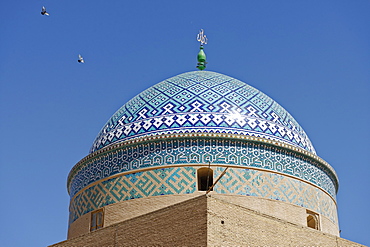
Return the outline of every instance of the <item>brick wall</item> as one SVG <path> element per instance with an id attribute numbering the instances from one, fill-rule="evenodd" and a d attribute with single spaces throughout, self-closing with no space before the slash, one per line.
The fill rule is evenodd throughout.
<path id="1" fill-rule="evenodd" d="M 227 195 L 223 194 L 214 194 L 210 193 L 213 198 L 217 198 L 246 208 L 251 209 L 262 214 L 269 215 L 282 220 L 295 224 L 303 226 L 307 226 L 306 216 L 307 218 L 306 208 L 302 207 L 292 204 L 280 201 L 269 199 L 250 196 Z M 320 215 L 321 223 L 321 231 L 333 235 L 339 236 L 339 232 L 338 225 L 329 220 L 326 216 Z"/>
<path id="2" fill-rule="evenodd" d="M 293 246 L 355 246 L 362 246 L 362 245 L 346 240 L 340 238 L 334 235 L 328 234 L 300 225 L 291 223 L 281 219 L 263 214 L 253 210 L 231 203 L 226 202 L 218 198 L 214 198 L 211 196 L 208 200 L 208 229 L 207 234 L 208 242 L 208 246 Z"/>
<path id="3" fill-rule="evenodd" d="M 113 247 L 124 246 L 285 246 L 349 246 L 358 247 L 362 245 L 325 233 L 269 215 L 254 210 L 225 200 L 214 195 L 209 196 L 199 195 L 199 196 L 162 209 L 115 224 L 51 246 L 54 247 L 77 247 L 82 246 L 86 247 L 105 246 Z"/>
<path id="4" fill-rule="evenodd" d="M 175 205 L 170 206 L 145 215 L 141 216 L 113 225 L 106 227 L 84 235 L 51 246 L 54 247 L 81 247 L 89 246 L 93 247 L 98 246 L 154 246 L 207 246 L 207 200 L 205 196 L 200 196 Z"/>
<path id="5" fill-rule="evenodd" d="M 104 207 L 104 227 L 105 227 L 130 219 L 136 217 L 170 206 L 190 199 L 198 196 L 204 194 L 204 192 L 196 192 L 192 194 L 178 195 L 168 195 L 149 197 L 131 200 L 124 201 L 119 203 L 112 204 Z M 69 226 L 68 235 L 68 239 L 74 238 L 90 232 L 90 217 L 91 213 L 87 213 L 79 218 Z"/>

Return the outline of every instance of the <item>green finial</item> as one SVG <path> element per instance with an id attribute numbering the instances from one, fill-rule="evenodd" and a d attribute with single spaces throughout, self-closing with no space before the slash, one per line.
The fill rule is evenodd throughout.
<path id="1" fill-rule="evenodd" d="M 208 39 L 207 38 L 205 34 L 204 36 L 204 31 L 202 28 L 197 36 L 197 41 L 199 41 L 201 43 L 200 50 L 197 57 L 198 62 L 196 67 L 200 70 L 204 70 L 206 67 L 207 62 L 206 61 L 206 56 L 203 50 L 204 49 L 203 44 L 207 44 Z"/>
<path id="2" fill-rule="evenodd" d="M 201 45 L 200 50 L 197 57 L 198 62 L 197 67 L 200 70 L 204 70 L 206 67 L 206 56 L 203 50 L 203 45 L 202 47 Z"/>

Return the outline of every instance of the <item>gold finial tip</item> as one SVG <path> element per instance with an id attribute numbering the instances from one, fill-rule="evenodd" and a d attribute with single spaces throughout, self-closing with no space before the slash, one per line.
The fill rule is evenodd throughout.
<path id="1" fill-rule="evenodd" d="M 202 44 L 207 44 L 208 40 L 208 39 L 204 33 L 204 31 L 205 30 L 201 29 L 198 34 L 197 37 L 197 42 L 198 40 L 201 44 L 202 47 L 204 45 Z"/>

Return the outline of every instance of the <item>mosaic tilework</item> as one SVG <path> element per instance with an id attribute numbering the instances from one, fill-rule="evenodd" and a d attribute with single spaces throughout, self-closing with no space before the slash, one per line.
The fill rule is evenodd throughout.
<path id="1" fill-rule="evenodd" d="M 316 187 L 307 185 L 307 183 L 297 180 L 288 178 L 282 175 L 247 169 L 240 169 L 230 168 L 225 174 L 214 189 L 215 192 L 225 194 L 234 194 L 251 196 L 255 196 L 282 201 L 301 206 L 324 215 L 337 225 L 337 210 L 336 205 L 332 198 Z M 218 167 L 215 171 L 214 177 L 219 177 L 225 168 Z"/>
<path id="2" fill-rule="evenodd" d="M 170 78 L 155 85 L 144 91 L 129 101 L 116 112 L 101 130 L 93 144 L 90 153 L 114 143 L 141 136 L 177 132 L 199 131 L 208 132 L 221 132 L 264 137 L 268 139 L 279 140 L 305 149 L 315 154 L 315 151 L 305 132 L 296 121 L 286 110 L 265 94 L 241 81 L 218 73 L 206 71 L 195 71 L 186 73 Z"/>
<path id="3" fill-rule="evenodd" d="M 136 145 L 120 147 L 121 149 L 109 151 L 87 160 L 80 164 L 79 169 L 74 170 L 74 174 L 70 174 L 70 179 L 68 185 L 68 189 L 71 197 L 86 186 L 98 180 L 123 172 L 131 171 L 137 169 L 167 165 L 198 164 L 207 164 L 210 162 L 213 164 L 234 165 L 264 169 L 286 174 L 313 183 L 329 193 L 335 199 L 337 184 L 336 176 L 325 166 L 315 160 L 291 151 L 259 143 L 236 141 L 224 139 L 187 139 L 160 140 L 146 143 L 137 143 Z"/>
<path id="4" fill-rule="evenodd" d="M 99 183 L 85 190 L 72 199 L 70 205 L 70 215 L 69 222 L 72 223 L 81 216 L 87 213 L 107 205 L 127 200 L 152 196 L 162 195 L 185 194 L 196 192 L 196 167 L 176 167 L 174 168 L 164 168 L 135 173 L 117 177 Z M 262 197 L 287 202 L 304 207 L 324 215 L 337 224 L 336 206 L 332 198 L 319 189 L 301 181 L 277 174 L 267 172 L 245 169 L 230 168 L 224 176 L 214 188 L 214 192 L 225 194 L 235 194 Z M 216 179 L 225 168 L 219 167 L 215 169 L 214 179 Z"/>
<path id="5" fill-rule="evenodd" d="M 129 174 L 104 181 L 87 189 L 82 193 L 76 196 L 70 203 L 70 213 L 69 222 L 71 223 L 84 214 L 107 205 L 126 200 L 151 196 L 178 194 L 186 194 L 193 193 L 196 189 L 196 170 L 192 167 L 182 167 L 180 168 L 165 168 Z"/>

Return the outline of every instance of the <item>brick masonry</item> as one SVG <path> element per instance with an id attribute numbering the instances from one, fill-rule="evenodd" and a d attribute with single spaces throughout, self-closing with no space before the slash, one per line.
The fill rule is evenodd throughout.
<path id="1" fill-rule="evenodd" d="M 256 211 L 215 196 L 200 195 L 194 198 L 133 218 L 108 226 L 96 231 L 52 245 L 52 247 L 87 246 L 168 246 L 339 246 L 364 246 L 339 237 L 286 221 L 280 218 Z"/>

